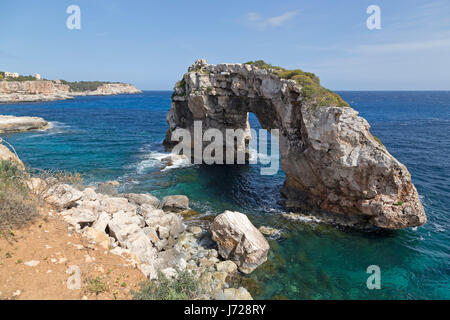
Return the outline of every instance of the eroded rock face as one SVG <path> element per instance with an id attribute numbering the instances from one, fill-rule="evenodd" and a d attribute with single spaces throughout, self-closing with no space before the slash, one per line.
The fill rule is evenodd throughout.
<path id="1" fill-rule="evenodd" d="M 220 255 L 225 259 L 229 259 L 235 262 L 241 272 L 250 273 L 267 260 L 267 254 L 269 249 L 269 245 L 267 241 L 261 233 L 249 220 L 246 215 L 238 212 L 226 211 L 216 217 L 210 227 L 212 237 L 217 243 Z"/>
<path id="2" fill-rule="evenodd" d="M 264 129 L 279 129 L 281 166 L 287 177 L 281 193 L 287 198 L 286 206 L 293 209 L 314 209 L 352 218 L 361 225 L 374 226 L 389 229 L 398 229 L 423 225 L 426 221 L 426 216 L 408 170 L 386 150 L 384 146 L 369 132 L 370 126 L 353 108 L 328 105 L 317 106 L 309 102 L 301 86 L 293 80 L 282 79 L 271 71 L 246 64 L 227 64 L 209 65 L 203 60 L 198 60 L 175 86 L 171 107 L 167 115 L 169 128 L 166 134 L 165 144 L 170 150 L 177 142 L 172 141 L 172 133 L 178 128 L 189 129 L 193 138 L 194 121 L 201 120 L 203 130 L 215 128 L 223 132 L 228 128 L 249 131 L 248 112 L 254 112 Z M 249 137 L 245 135 L 243 141 L 238 141 L 242 146 Z"/>

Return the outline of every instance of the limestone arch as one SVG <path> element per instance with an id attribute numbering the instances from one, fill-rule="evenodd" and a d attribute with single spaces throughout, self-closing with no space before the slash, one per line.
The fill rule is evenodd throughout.
<path id="1" fill-rule="evenodd" d="M 167 118 L 169 126 L 164 143 L 169 150 L 172 146 L 171 133 L 178 128 L 193 130 L 194 121 L 202 121 L 203 129 L 214 128 L 221 130 L 229 128 L 248 128 L 248 112 L 253 112 L 264 129 L 280 129 L 280 146 L 281 166 L 286 175 L 286 180 L 282 191 L 288 208 L 314 208 L 360 226 L 373 226 L 390 229 L 397 229 L 421 225 L 426 222 L 426 216 L 408 170 L 388 152 L 386 148 L 370 133 L 370 125 L 353 108 L 335 104 L 332 99 L 319 104 L 307 99 L 306 87 L 293 80 L 284 79 L 270 69 L 264 69 L 248 64 L 227 64 L 209 65 L 205 60 L 199 60 L 191 66 L 181 80 L 176 84 Z"/>

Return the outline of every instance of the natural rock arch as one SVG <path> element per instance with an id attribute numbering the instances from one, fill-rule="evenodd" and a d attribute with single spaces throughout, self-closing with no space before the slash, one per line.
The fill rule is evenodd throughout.
<path id="1" fill-rule="evenodd" d="M 169 126 L 164 144 L 170 149 L 174 144 L 170 136 L 178 127 L 193 131 L 193 121 L 202 120 L 203 129 L 216 128 L 223 131 L 227 128 L 236 128 L 248 129 L 248 112 L 254 112 L 264 129 L 280 129 L 280 144 L 281 166 L 287 176 L 281 193 L 286 197 L 286 207 L 301 208 L 305 205 L 345 217 L 353 217 L 366 224 L 389 229 L 397 229 L 422 225 L 426 222 L 426 216 L 407 168 L 393 157 L 380 142 L 369 132 L 369 124 L 335 94 L 321 87 L 315 75 L 263 65 L 259 67 L 254 64 L 226 64 L 210 65 L 204 60 L 197 60 L 176 85 L 167 119 Z M 289 77 L 293 79 L 284 79 L 279 75 Z"/>

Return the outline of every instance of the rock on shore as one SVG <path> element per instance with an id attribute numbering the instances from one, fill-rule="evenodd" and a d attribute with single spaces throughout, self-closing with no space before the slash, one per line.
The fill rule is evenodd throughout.
<path id="1" fill-rule="evenodd" d="M 0 115 L 0 133 L 11 133 L 28 131 L 33 130 L 42 130 L 46 129 L 49 125 L 47 121 L 42 118 L 38 117 L 18 117 L 14 116 Z"/>
<path id="2" fill-rule="evenodd" d="M 210 227 L 213 240 L 217 242 L 219 250 L 219 254 L 226 259 L 230 259 L 236 263 L 242 273 L 251 273 L 254 269 L 267 260 L 267 254 L 269 250 L 269 245 L 267 241 L 261 233 L 250 221 L 246 215 L 238 212 L 225 211 L 225 212 L 216 217 Z"/>

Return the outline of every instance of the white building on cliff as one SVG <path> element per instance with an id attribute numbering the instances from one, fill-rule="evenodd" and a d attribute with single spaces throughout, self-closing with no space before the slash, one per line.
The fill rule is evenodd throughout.
<path id="1" fill-rule="evenodd" d="M 7 77 L 14 78 L 18 78 L 19 76 L 19 74 L 18 73 L 8 72 L 4 72 L 4 74 L 5 78 L 9 78 Z"/>

